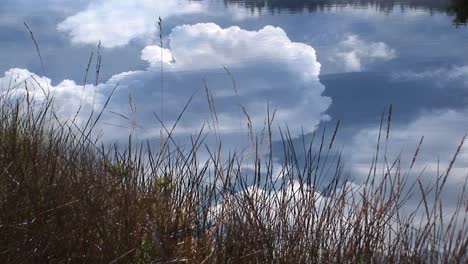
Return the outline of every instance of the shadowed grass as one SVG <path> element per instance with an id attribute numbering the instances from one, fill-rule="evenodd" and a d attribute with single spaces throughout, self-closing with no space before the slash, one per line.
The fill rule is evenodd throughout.
<path id="1" fill-rule="evenodd" d="M 303 140 L 303 148 L 297 149 L 288 130 L 281 130 L 284 156 L 282 164 L 276 164 L 272 159 L 271 120 L 267 122 L 269 139 L 268 154 L 264 155 L 257 144 L 252 158 L 254 166 L 246 171 L 241 154 L 232 153 L 226 158 L 220 146 L 205 145 L 203 131 L 193 137 L 191 148 L 182 149 L 173 142 L 174 127 L 166 129 L 165 140 L 155 152 L 149 144 L 135 144 L 130 136 L 126 148 L 101 146 L 91 139 L 92 131 L 101 116 L 87 122 L 84 129 L 80 129 L 73 123 L 60 123 L 52 111 L 52 99 L 37 104 L 27 95 L 14 99 L 5 94 L 0 100 L 0 257 L 2 263 L 381 263 L 466 263 L 468 242 L 466 184 L 454 209 L 447 215 L 443 208 L 441 196 L 451 169 L 463 144 L 462 140 L 447 169 L 434 177 L 434 182 L 426 186 L 420 180 L 409 177 L 410 172 L 402 172 L 399 156 L 393 161 L 376 156 L 365 184 L 358 186 L 349 183 L 340 157 L 333 159 L 329 155 L 338 130 L 338 123 L 328 143 L 324 131 L 319 142 Z M 418 206 L 409 212 L 404 209 L 411 196 L 420 197 Z M 386 149 L 391 120 L 391 109 L 386 130 L 381 124 Z M 210 157 L 202 161 L 198 154 L 203 148 Z M 412 168 L 418 154 L 422 139 L 410 163 Z M 379 162 L 384 163 L 381 175 L 377 169 Z M 324 175 L 334 175 L 328 180 Z"/>

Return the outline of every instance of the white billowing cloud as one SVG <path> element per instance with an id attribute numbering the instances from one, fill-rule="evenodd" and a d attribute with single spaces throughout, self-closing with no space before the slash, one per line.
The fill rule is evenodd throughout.
<path id="1" fill-rule="evenodd" d="M 141 57 L 150 64 L 145 70 L 123 72 L 112 76 L 108 81 L 97 86 L 97 98 L 105 98 L 115 86 L 119 85 L 100 123 L 115 124 L 109 128 L 103 127 L 105 137 L 112 139 L 127 136 L 129 131 L 120 127 L 129 127 L 128 120 L 110 112 L 115 112 L 128 117 L 132 115 L 139 128 L 139 136 L 158 139 L 161 127 L 153 113 L 158 114 L 168 127 L 174 124 L 190 96 L 194 96 L 175 132 L 179 135 L 194 133 L 204 125 L 206 130 L 216 131 L 234 146 L 238 146 L 239 139 L 245 140 L 249 129 L 253 132 L 263 131 L 268 108 L 272 117 L 274 112 L 274 130 L 279 125 L 288 126 L 293 136 L 305 132 L 312 132 L 320 122 L 329 118 L 325 113 L 331 103 L 331 99 L 322 95 L 325 88 L 319 81 L 320 68 L 314 48 L 305 44 L 292 42 L 281 28 L 267 26 L 257 31 L 247 31 L 238 27 L 222 28 L 215 24 L 205 24 L 185 25 L 174 28 L 167 38 L 169 46 L 162 49 L 155 45 L 144 48 Z M 71 82 L 64 82 L 52 88 L 61 106 L 67 106 L 70 99 L 75 103 L 80 101 L 81 89 Z M 59 92 L 65 87 L 64 83 L 68 83 L 74 96 Z M 213 104 L 209 106 L 203 80 L 206 82 Z M 129 111 L 129 93 L 136 108 L 136 114 Z M 164 88 L 161 93 L 161 60 L 163 64 Z"/>
<path id="2" fill-rule="evenodd" d="M 254 63 L 265 61 L 285 63 L 289 71 L 297 73 L 305 79 L 318 80 L 321 65 L 317 61 L 315 50 L 311 46 L 301 43 L 292 42 L 282 28 L 267 26 L 257 31 L 248 31 L 235 26 L 224 29 L 213 23 L 201 23 L 194 25 L 186 25 L 175 27 L 169 37 L 171 50 L 163 49 L 163 59 L 170 65 L 169 69 L 178 70 L 209 69 L 215 69 L 225 66 L 237 67 L 247 63 Z M 159 66 L 161 50 L 160 46 L 147 46 L 142 53 L 142 59 L 147 61 L 153 66 Z"/>
<path id="3" fill-rule="evenodd" d="M 129 0 L 125 1 L 109 0 L 102 0 L 98 1 L 92 1 L 85 10 L 67 18 L 58 25 L 58 29 L 69 34 L 73 43 L 88 44 L 96 45 L 100 40 L 104 47 L 110 48 L 127 45 L 132 39 L 153 39 L 158 31 L 157 24 L 158 15 L 164 19 L 168 17 L 199 12 L 203 12 L 203 5 L 199 2 L 190 2 L 182 0 Z"/>
<path id="4" fill-rule="evenodd" d="M 141 58 L 149 63 L 149 67 L 144 71 L 129 72 L 116 75 L 110 79 L 106 85 L 113 85 L 119 81 L 121 87 L 131 89 L 136 96 L 140 93 L 144 102 L 140 104 L 143 112 L 159 111 L 160 94 L 160 65 L 163 60 L 165 87 L 165 120 L 170 122 L 175 119 L 188 98 L 194 91 L 199 91 L 185 115 L 185 121 L 179 123 L 179 132 L 184 131 L 194 132 L 204 123 L 208 123 L 215 117 L 211 115 L 203 86 L 202 79 L 206 79 L 207 85 L 213 97 L 216 114 L 218 132 L 224 134 L 235 134 L 246 130 L 248 122 L 241 105 L 248 114 L 254 130 L 263 128 L 269 104 L 271 113 L 275 110 L 275 123 L 283 125 L 288 125 L 292 132 L 299 132 L 303 126 L 306 132 L 313 131 L 318 123 L 327 117 L 324 113 L 331 103 L 331 99 L 321 95 L 325 88 L 319 81 L 320 67 L 313 47 L 304 44 L 292 42 L 281 28 L 267 26 L 257 31 L 247 31 L 238 27 L 222 28 L 212 23 L 185 25 L 174 28 L 168 38 L 171 47 L 161 49 L 156 45 L 144 47 Z M 228 67 L 229 73 L 225 71 L 223 67 Z M 236 84 L 233 88 L 232 77 Z"/>
<path id="5" fill-rule="evenodd" d="M 343 70 L 347 72 L 355 72 L 364 70 L 367 64 L 373 63 L 379 61 L 387 61 L 396 57 L 396 51 L 383 42 L 368 42 L 355 35 L 349 35 L 346 39 L 339 43 L 332 60 L 342 65 Z"/>
<path id="6" fill-rule="evenodd" d="M 0 77 L 0 93 L 3 95 L 13 96 L 18 98 L 26 94 L 36 102 L 41 103 L 48 97 L 54 100 L 55 103 L 53 105 L 55 113 L 64 120 L 69 118 L 73 118 L 79 109 L 82 114 L 89 113 L 92 109 L 101 105 L 104 99 L 103 95 L 99 94 L 93 85 L 89 85 L 85 86 L 76 84 L 73 80 L 65 80 L 54 86 L 49 78 L 37 75 L 24 69 L 13 68 L 5 72 L 3 77 Z M 81 115 L 75 122 L 82 122 Z"/>
<path id="7" fill-rule="evenodd" d="M 172 53 L 171 50 L 164 48 L 159 47 L 161 46 L 147 46 L 142 50 L 141 59 L 146 61 L 151 64 L 150 65 L 154 66 L 158 66 L 158 63 L 162 62 L 168 64 L 170 64 L 174 62 L 174 58 Z"/>

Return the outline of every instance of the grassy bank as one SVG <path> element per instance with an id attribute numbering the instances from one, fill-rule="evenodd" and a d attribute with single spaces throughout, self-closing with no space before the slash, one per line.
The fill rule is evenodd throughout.
<path id="1" fill-rule="evenodd" d="M 245 170 L 239 156 L 222 157 L 218 148 L 205 146 L 202 134 L 193 137 L 191 148 L 182 150 L 172 143 L 170 134 L 160 146 L 129 142 L 125 147 L 102 146 L 92 138 L 91 125 L 79 128 L 72 123 L 58 121 L 53 114 L 50 100 L 38 105 L 26 97 L 19 99 L 1 98 L 0 117 L 0 263 L 441 263 L 466 263 L 468 241 L 466 193 L 462 193 L 454 211 L 447 215 L 442 205 L 443 186 L 450 175 L 450 167 L 439 175 L 434 175 L 434 182 L 427 186 L 400 169 L 398 160 L 388 162 L 386 170 L 376 174 L 372 163 L 367 181 L 358 188 L 346 182 L 347 176 L 339 159 L 327 159 L 327 152 L 334 143 L 317 134 L 314 142 L 305 142 L 300 150 L 294 147 L 288 133 L 283 133 L 284 164 L 275 165 L 270 155 L 256 155 L 251 170 Z M 422 198 L 412 212 L 402 212 L 410 196 L 415 193 Z M 205 148 L 211 158 L 201 161 L 198 152 Z M 330 181 L 324 178 L 324 171 L 335 176 Z M 382 138 L 389 132 L 382 128 Z M 326 188 L 318 190 L 319 182 Z M 454 150 L 453 162 L 458 152 Z"/>

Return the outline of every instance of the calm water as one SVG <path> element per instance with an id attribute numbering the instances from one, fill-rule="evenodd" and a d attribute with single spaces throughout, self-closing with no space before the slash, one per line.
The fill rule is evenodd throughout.
<path id="1" fill-rule="evenodd" d="M 89 106 L 102 104 L 112 88 L 119 82 L 119 87 L 111 103 L 110 110 L 130 116 L 129 94 L 138 109 L 133 114 L 139 125 L 133 128 L 118 115 L 107 113 L 102 129 L 108 139 L 122 139 L 133 129 L 142 138 L 157 139 L 160 128 L 152 113 L 157 113 L 167 123 L 173 122 L 190 96 L 195 95 L 178 129 L 181 140 L 205 124 L 210 132 L 216 131 L 226 139 L 226 146 L 241 147 L 250 124 L 239 105 L 248 112 L 255 131 L 261 131 L 267 107 L 277 110 L 275 120 L 280 125 L 290 127 L 293 136 L 333 127 L 336 120 L 342 120 L 338 144 L 343 147 L 351 171 L 359 178 L 367 169 L 375 147 L 381 113 L 392 104 L 393 114 L 390 152 L 411 156 L 421 136 L 425 135 L 422 160 L 428 171 L 434 170 L 438 156 L 445 163 L 464 134 L 468 132 L 468 29 L 466 25 L 468 14 L 467 2 L 462 0 L 409 0 L 405 1 L 349 0 L 221 0 L 189 1 L 175 0 L 119 2 L 107 0 L 64 1 L 52 0 L 3 0 L 0 4 L 0 70 L 6 73 L 2 80 L 3 87 L 13 78 L 19 80 L 34 73 L 45 77 L 40 79 L 54 90 L 61 113 L 66 117 L 81 101 Z M 86 66 L 92 51 L 96 57 L 98 41 L 101 41 L 102 68 L 95 88 L 95 69 L 92 63 L 84 100 L 80 101 Z M 449 182 L 456 186 L 465 180 L 468 166 L 468 152 L 465 146 L 454 170 L 456 175 Z M 42 68 L 23 21 L 29 24 L 39 45 L 44 64 Z M 218 123 L 214 123 L 206 98 L 203 79 L 214 99 Z M 156 19 L 163 17 L 162 32 L 164 50 L 161 58 L 160 41 Z M 161 71 L 163 79 L 161 92 Z"/>

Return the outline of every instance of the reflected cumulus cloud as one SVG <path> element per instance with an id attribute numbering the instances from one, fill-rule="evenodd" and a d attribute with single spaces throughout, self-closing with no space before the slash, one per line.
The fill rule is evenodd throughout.
<path id="1" fill-rule="evenodd" d="M 235 27 L 224 28 L 212 23 L 185 25 L 174 28 L 168 38 L 169 47 L 163 49 L 155 44 L 144 48 L 141 57 L 150 64 L 146 69 L 120 73 L 113 76 L 107 81 L 98 85 L 86 87 L 85 98 L 91 98 L 98 106 L 116 85 L 118 87 L 102 123 L 106 123 L 124 126 L 125 120 L 110 112 L 125 114 L 125 108 L 130 94 L 138 109 L 136 121 L 144 127 L 141 132 L 144 137 L 158 137 L 160 128 L 153 114 L 157 113 L 169 125 L 174 123 L 191 94 L 195 94 L 183 118 L 179 124 L 179 133 L 194 133 L 204 125 L 209 125 L 221 135 L 234 137 L 246 132 L 247 128 L 256 133 L 263 129 L 269 108 L 276 124 L 289 126 L 292 134 L 298 135 L 302 130 L 312 132 L 320 122 L 329 118 L 325 113 L 331 103 L 331 99 L 322 95 L 325 89 L 319 79 L 321 65 L 317 60 L 314 48 L 308 45 L 291 41 L 285 32 L 279 27 L 267 26 L 257 31 L 250 31 Z M 65 106 L 67 99 L 76 102 L 80 102 L 80 89 L 75 83 L 67 82 L 74 91 L 73 97 L 59 92 L 66 89 L 62 83 L 51 89 L 54 96 Z M 110 130 L 109 138 L 124 136 L 129 132 Z M 161 101 L 161 61 L 163 66 L 164 88 L 163 102 Z M 12 74 L 8 74 L 3 79 L 5 83 Z M 164 114 L 159 110 L 164 107 Z M 206 97 L 210 97 L 210 104 Z"/>
<path id="2" fill-rule="evenodd" d="M 464 89 L 468 88 L 468 65 L 461 66 L 457 66 L 445 67 L 430 69 L 419 71 L 414 71 L 396 72 L 392 74 L 392 79 L 397 82 L 405 82 L 425 80 L 430 80 L 437 84 L 440 87 L 445 87 L 451 83 L 457 83 L 459 88 Z"/>
<path id="3" fill-rule="evenodd" d="M 17 97 L 21 97 L 26 94 L 37 103 L 41 103 L 48 98 L 53 98 L 54 102 L 52 106 L 54 110 L 64 122 L 75 115 L 82 108 L 81 114 L 76 119 L 77 124 L 81 124 L 89 114 L 93 108 L 100 108 L 106 97 L 97 91 L 95 86 L 91 85 L 83 86 L 78 84 L 72 80 L 64 80 L 53 86 L 50 78 L 33 73 L 25 69 L 13 68 L 4 73 L 4 76 L 0 78 L 0 89 L 2 96 L 5 95 Z"/>
<path id="4" fill-rule="evenodd" d="M 383 159 L 386 150 L 387 166 L 391 167 L 394 161 L 401 158 L 395 166 L 400 166 L 402 173 L 406 173 L 410 167 L 419 143 L 422 137 L 422 143 L 410 175 L 410 182 L 420 178 L 424 184 L 434 183 L 437 176 L 445 173 L 447 169 L 452 165 L 450 174 L 447 180 L 448 189 L 452 190 L 454 194 L 458 194 L 459 188 L 463 186 L 468 176 L 468 144 L 463 144 L 454 163 L 450 165 L 454 156 L 464 137 L 468 132 L 468 123 L 465 119 L 468 115 L 468 108 L 456 110 L 437 110 L 424 112 L 412 121 L 406 124 L 394 124 L 390 131 L 388 144 L 385 144 L 386 132 L 383 128 L 378 165 L 380 176 L 384 165 Z M 349 148 L 353 150 L 352 155 L 348 155 L 353 172 L 358 183 L 364 181 L 368 174 L 371 163 L 375 157 L 377 142 L 379 135 L 379 125 L 364 128 L 357 132 L 350 141 Z M 396 167 L 391 170 L 395 173 Z M 448 192 L 447 197 L 452 196 Z"/>
<path id="5" fill-rule="evenodd" d="M 343 71 L 346 72 L 353 72 L 362 71 L 369 64 L 374 63 L 379 61 L 384 62 L 392 59 L 396 57 L 396 51 L 388 46 L 386 43 L 380 42 L 368 42 L 355 35 L 349 35 L 348 37 L 339 43 L 335 51 L 335 55 L 330 59 L 338 64 L 342 65 Z"/>
<path id="6" fill-rule="evenodd" d="M 164 19 L 168 17 L 203 12 L 203 5 L 199 2 L 189 2 L 182 0 L 172 0 L 156 1 L 148 0 L 126 1 L 118 1 L 107 0 L 103 1 L 92 1 L 85 10 L 68 17 L 58 25 L 58 30 L 66 33 L 70 36 L 72 43 L 79 44 L 90 44 L 94 45 L 101 41 L 103 46 L 110 48 L 124 46 L 134 39 L 149 39 L 154 37 L 158 31 L 156 21 L 158 16 Z"/>

